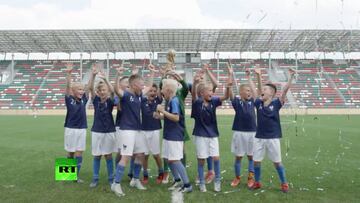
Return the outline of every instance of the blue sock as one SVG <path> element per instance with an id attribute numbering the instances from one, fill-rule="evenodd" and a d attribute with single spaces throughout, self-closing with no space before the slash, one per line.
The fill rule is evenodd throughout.
<path id="1" fill-rule="evenodd" d="M 280 166 L 276 167 L 276 169 L 278 173 L 281 183 L 286 183 L 285 173 L 285 169 L 282 165 L 278 165 Z"/>
<path id="2" fill-rule="evenodd" d="M 128 176 L 133 176 L 134 172 L 134 165 L 135 159 L 131 158 L 130 162 L 130 166 L 128 174 Z"/>
<path id="3" fill-rule="evenodd" d="M 241 173 L 241 160 L 236 159 L 234 164 L 234 168 L 236 177 L 240 177 Z"/>
<path id="4" fill-rule="evenodd" d="M 173 163 L 184 184 L 189 184 L 189 179 L 187 175 L 186 169 L 183 164 L 179 161 L 177 161 Z"/>
<path id="5" fill-rule="evenodd" d="M 169 161 L 169 167 L 174 178 L 175 182 L 177 182 L 181 180 L 178 172 L 176 167 L 175 167 L 174 163 L 170 163 Z"/>
<path id="6" fill-rule="evenodd" d="M 149 175 L 148 174 L 148 170 L 147 169 L 143 169 L 143 175 L 144 177 L 148 177 Z"/>
<path id="7" fill-rule="evenodd" d="M 114 168 L 113 164 L 113 160 L 112 158 L 110 159 L 106 159 L 107 170 L 108 174 L 108 180 L 111 184 L 113 181 L 113 168 Z"/>
<path id="8" fill-rule="evenodd" d="M 209 157 L 205 160 L 207 160 L 207 165 L 208 171 L 214 170 L 213 169 L 213 161 L 212 157 Z"/>
<path id="9" fill-rule="evenodd" d="M 77 163 L 77 175 L 79 175 L 82 163 L 82 156 L 78 156 L 76 157 Z"/>
<path id="10" fill-rule="evenodd" d="M 120 183 L 123 176 L 125 170 L 125 166 L 118 164 L 117 164 L 115 176 L 115 183 Z"/>
<path id="11" fill-rule="evenodd" d="M 215 179 L 216 181 L 220 181 L 221 180 L 220 167 L 220 160 L 214 160 L 214 165 Z"/>
<path id="12" fill-rule="evenodd" d="M 142 166 L 140 165 L 142 164 L 135 163 L 134 166 L 134 177 L 135 179 L 139 179 Z"/>
<path id="13" fill-rule="evenodd" d="M 261 172 L 261 165 L 260 164 L 258 165 L 254 165 L 255 180 L 256 182 L 260 182 Z"/>
<path id="14" fill-rule="evenodd" d="M 93 181 L 98 181 L 99 179 L 99 175 L 100 165 L 101 157 L 94 157 L 93 162 Z"/>
<path id="15" fill-rule="evenodd" d="M 201 184 L 205 184 L 204 171 L 204 167 L 198 160 L 198 175 L 200 183 Z"/>
<path id="16" fill-rule="evenodd" d="M 250 172 L 253 172 L 254 174 L 254 161 L 252 160 L 247 160 L 249 161 L 248 165 L 249 163 L 248 167 L 248 171 Z"/>

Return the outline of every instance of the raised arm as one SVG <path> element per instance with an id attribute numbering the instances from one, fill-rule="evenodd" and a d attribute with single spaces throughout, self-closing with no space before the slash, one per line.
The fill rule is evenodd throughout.
<path id="1" fill-rule="evenodd" d="M 257 98 L 258 96 L 258 91 L 257 93 L 255 85 L 251 78 L 251 73 L 249 69 L 246 69 L 246 75 L 248 78 L 248 80 L 251 92 L 253 96 L 253 98 Z"/>
<path id="2" fill-rule="evenodd" d="M 66 65 L 67 69 L 66 70 L 66 86 L 65 93 L 66 95 L 70 95 L 72 94 L 71 87 L 71 74 L 73 70 L 73 64 L 69 63 L 67 64 Z"/>
<path id="3" fill-rule="evenodd" d="M 154 76 L 157 71 L 154 65 L 150 64 L 149 63 L 148 68 L 150 71 L 150 77 L 142 92 L 144 95 L 148 93 L 148 92 L 151 88 L 153 83 Z"/>
<path id="4" fill-rule="evenodd" d="M 119 81 L 123 74 L 123 73 L 125 70 L 123 66 L 120 66 L 115 69 L 117 70 L 116 79 L 114 91 L 116 95 L 120 98 L 123 97 L 124 93 L 124 92 L 120 87 L 120 81 Z"/>
<path id="5" fill-rule="evenodd" d="M 99 71 L 98 72 L 97 65 L 95 64 L 93 64 L 92 69 L 91 75 L 89 80 L 88 85 L 89 91 L 91 95 L 91 99 L 94 99 L 95 97 L 94 82 L 96 76 Z"/>
<path id="6" fill-rule="evenodd" d="M 290 69 L 289 70 L 289 77 L 288 81 L 283 90 L 280 98 L 281 103 L 283 104 L 285 103 L 286 95 L 291 86 L 292 82 L 293 79 L 296 72 L 294 71 L 296 70 Z"/>
<path id="7" fill-rule="evenodd" d="M 219 85 L 219 82 L 218 81 L 210 70 L 209 68 L 209 64 L 204 64 L 203 68 L 204 72 L 209 78 L 213 86 L 213 89 L 214 93 L 216 89 Z"/>
<path id="8" fill-rule="evenodd" d="M 193 81 L 191 93 L 192 97 L 192 98 L 193 103 L 197 98 L 198 97 L 197 94 L 197 87 L 200 81 L 200 76 L 201 78 L 200 74 L 202 73 L 197 72 L 195 76 Z"/>
<path id="9" fill-rule="evenodd" d="M 135 75 L 139 73 L 139 68 L 134 64 L 132 64 L 131 67 L 131 71 L 132 73 L 130 74 Z"/>
<path id="10" fill-rule="evenodd" d="M 220 97 L 220 100 L 223 101 L 228 99 L 230 95 L 230 90 L 232 86 L 233 82 L 233 70 L 231 66 L 232 65 L 229 65 L 227 66 L 228 70 L 228 78 L 226 86 L 226 89 L 224 95 Z"/>
<path id="11" fill-rule="evenodd" d="M 260 65 L 256 65 L 256 66 L 254 70 L 254 71 L 256 75 L 258 85 L 257 94 L 260 95 L 262 90 L 262 86 L 261 75 L 261 70 L 259 66 Z"/>

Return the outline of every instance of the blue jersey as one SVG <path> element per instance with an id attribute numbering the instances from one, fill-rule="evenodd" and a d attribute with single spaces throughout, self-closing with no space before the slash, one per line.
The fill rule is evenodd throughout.
<path id="1" fill-rule="evenodd" d="M 174 122 L 165 117 L 164 118 L 164 122 L 163 137 L 165 140 L 174 141 L 184 141 L 184 134 L 185 124 L 184 126 L 185 120 L 184 115 L 181 110 L 180 105 L 179 98 L 175 95 L 166 105 L 166 111 L 170 113 L 179 115 L 179 120 L 178 122 Z"/>
<path id="2" fill-rule="evenodd" d="M 120 122 L 119 126 L 121 130 L 140 130 L 142 129 L 141 120 L 141 105 L 142 95 L 138 96 L 129 92 L 130 91 L 125 91 L 123 97 L 122 97 L 120 102 L 121 106 L 121 111 Z"/>
<path id="3" fill-rule="evenodd" d="M 82 129 L 86 129 L 87 127 L 86 108 L 86 104 L 88 100 L 87 96 L 84 93 L 82 97 L 78 102 L 73 96 L 69 95 L 65 95 L 65 102 L 67 110 L 64 127 L 71 128 Z"/>
<path id="4" fill-rule="evenodd" d="M 115 132 L 115 127 L 112 113 L 114 105 L 114 101 L 110 98 L 108 98 L 105 102 L 101 102 L 101 101 L 100 97 L 96 96 L 95 97 L 93 101 L 94 111 L 94 118 L 93 125 L 91 131 L 101 133 L 106 133 Z"/>
<path id="5" fill-rule="evenodd" d="M 251 132 L 255 132 L 256 131 L 256 127 L 254 99 L 252 98 L 248 100 L 241 100 L 241 99 L 237 97 L 232 100 L 231 99 L 232 105 L 235 111 L 235 115 L 233 123 L 232 130 L 237 131 Z"/>
<path id="6" fill-rule="evenodd" d="M 277 98 L 272 100 L 270 104 L 268 106 L 264 106 L 264 102 L 262 100 L 258 99 L 255 100 L 255 106 L 257 110 L 257 125 L 256 138 L 269 139 L 277 138 L 281 138 L 282 134 L 280 122 L 280 117 L 279 112 L 282 106 L 281 102 L 280 102 L 279 98 Z"/>
<path id="7" fill-rule="evenodd" d="M 216 112 L 216 108 L 222 104 L 222 103 L 219 97 L 211 97 L 211 99 L 206 107 L 204 104 L 204 102 L 203 98 L 199 98 L 194 101 L 192 105 L 192 108 L 191 117 L 195 119 L 195 123 L 193 131 L 193 135 L 197 136 L 208 137 L 218 137 L 219 133 L 217 125 Z"/>
<path id="8" fill-rule="evenodd" d="M 152 114 L 156 111 L 157 105 L 162 103 L 162 98 L 157 97 L 151 102 L 145 97 L 143 97 L 142 100 L 141 110 L 142 116 L 142 130 L 146 131 L 150 131 L 157 130 L 161 129 L 161 122 L 159 119 L 155 119 Z"/>

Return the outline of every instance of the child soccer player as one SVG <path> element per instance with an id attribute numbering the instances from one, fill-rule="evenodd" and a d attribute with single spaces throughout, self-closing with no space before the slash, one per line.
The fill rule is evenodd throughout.
<path id="1" fill-rule="evenodd" d="M 186 170 L 185 166 L 180 161 L 183 157 L 184 135 L 185 124 L 184 126 L 185 116 L 183 111 L 181 111 L 180 102 L 178 96 L 176 96 L 176 92 L 178 84 L 175 80 L 169 79 L 164 79 L 162 82 L 163 86 L 161 91 L 166 101 L 166 106 L 158 105 L 156 110 L 163 115 L 164 119 L 163 141 L 162 146 L 163 158 L 168 162 L 173 176 L 175 180 L 173 184 L 168 190 L 174 190 L 180 187 L 182 179 L 183 184 L 179 191 L 185 193 L 191 192 L 192 188 Z"/>
<path id="2" fill-rule="evenodd" d="M 239 90 L 240 98 L 234 96 L 232 90 L 230 90 L 230 97 L 235 113 L 235 115 L 232 128 L 233 132 L 233 136 L 231 144 L 231 150 L 235 157 L 234 167 L 235 173 L 235 177 L 231 183 L 232 188 L 240 185 L 241 164 L 242 157 L 246 154 L 248 158 L 248 179 L 247 184 L 248 188 L 251 188 L 254 182 L 253 148 L 255 133 L 256 135 L 256 122 L 254 100 L 251 95 L 250 86 L 247 84 L 241 84 Z M 260 76 L 258 73 L 258 81 L 260 84 Z"/>
<path id="3" fill-rule="evenodd" d="M 125 195 L 122 190 L 120 183 L 124 174 L 125 167 L 130 159 L 134 155 L 136 159 L 134 166 L 134 176 L 130 182 L 130 186 L 142 190 L 147 190 L 140 182 L 139 177 L 144 157 L 144 153 L 147 149 L 145 139 L 141 132 L 142 125 L 141 124 L 141 107 L 142 91 L 144 88 L 144 82 L 141 76 L 136 74 L 129 77 L 129 86 L 128 90 L 123 91 L 122 89 L 116 87 L 117 94 L 119 95 L 122 114 L 120 120 L 120 128 L 121 140 L 120 142 L 121 158 L 119 162 L 116 167 L 116 171 L 114 183 L 112 185 L 111 189 L 116 195 L 120 197 Z"/>
<path id="4" fill-rule="evenodd" d="M 203 68 L 197 73 L 197 77 L 199 78 L 199 82 L 206 82 L 206 80 L 205 76 L 207 76 L 212 84 L 213 88 L 213 91 L 214 93 L 219 85 L 219 84 L 212 72 L 211 72 L 209 68 L 209 64 L 204 64 Z M 213 168 L 213 160 L 211 156 L 206 159 L 207 165 L 207 169 L 208 169 L 205 179 L 206 184 L 208 184 L 212 182 L 214 180 L 215 176 Z M 198 184 L 200 183 L 199 178 L 197 175 L 195 182 Z M 192 84 L 188 84 L 189 87 L 189 91 L 192 91 Z"/>
<path id="5" fill-rule="evenodd" d="M 196 152 L 198 160 L 198 175 L 200 183 L 200 192 L 206 192 L 205 180 L 204 175 L 204 169 L 203 169 L 205 161 L 208 157 L 212 157 L 214 164 L 215 177 L 214 188 L 216 192 L 221 192 L 220 156 L 219 158 L 219 144 L 218 140 L 219 132 L 217 126 L 216 112 L 216 108 L 221 105 L 223 101 L 229 98 L 230 87 L 232 86 L 232 78 L 233 70 L 228 66 L 228 71 L 229 75 L 225 93 L 225 95 L 220 97 L 213 96 L 213 87 L 205 82 L 199 83 L 200 79 L 198 75 L 194 78 L 192 90 L 192 110 L 191 117 L 194 118 L 195 122 L 193 133 L 195 137 Z M 197 96 L 199 93 L 200 97 Z"/>
<path id="6" fill-rule="evenodd" d="M 145 154 L 145 160 L 143 166 L 143 183 L 147 185 L 148 179 L 148 170 L 147 172 L 148 165 L 149 153 L 152 153 L 157 165 L 158 169 L 158 176 L 155 183 L 159 184 L 162 182 L 164 174 L 164 170 L 162 166 L 162 161 L 160 155 L 160 135 L 161 123 L 160 118 L 156 116 L 155 112 L 156 112 L 157 105 L 162 103 L 162 97 L 158 87 L 156 84 L 153 84 L 149 91 L 148 90 L 147 97 L 142 98 L 141 110 L 142 114 L 142 132 L 145 137 L 148 150 Z M 153 79 L 153 73 L 155 72 L 153 64 L 148 67 L 153 70 L 151 72 Z"/>
<path id="7" fill-rule="evenodd" d="M 255 106 L 257 110 L 257 127 L 256 134 L 254 142 L 254 160 L 255 182 L 252 187 L 252 189 L 257 189 L 261 188 L 260 178 L 261 176 L 261 162 L 264 158 L 266 151 L 269 159 L 273 162 L 276 169 L 278 173 L 281 183 L 281 188 L 282 192 L 288 192 L 288 184 L 285 177 L 285 171 L 284 167 L 281 162 L 281 158 L 280 139 L 282 136 L 279 111 L 284 104 L 285 103 L 286 95 L 291 85 L 295 72 L 295 71 L 289 68 L 289 74 L 290 74 L 288 82 L 285 86 L 282 93 L 280 97 L 275 97 L 277 89 L 275 85 L 270 83 L 265 84 L 262 88 L 261 96 L 255 100 Z M 253 82 L 249 80 L 251 89 L 254 95 L 256 95 L 255 87 Z M 258 70 L 255 72 L 259 72 Z M 249 75 L 250 73 L 246 73 Z"/>
<path id="8" fill-rule="evenodd" d="M 168 77 L 175 80 L 180 84 L 181 84 L 181 88 L 180 89 L 176 91 L 176 96 L 178 97 L 180 105 L 180 110 L 184 116 L 185 114 L 185 100 L 189 92 L 188 85 L 185 81 L 180 75 L 175 72 L 171 70 L 169 70 L 165 73 L 165 77 Z M 166 163 L 166 159 L 164 159 L 164 174 L 162 183 L 165 184 L 169 183 L 168 182 L 168 177 L 169 179 L 168 173 L 169 167 L 167 161 Z M 186 129 L 186 125 L 184 122 L 184 142 L 185 142 L 191 139 L 190 138 Z M 186 155 L 184 150 L 183 155 L 183 159 L 182 157 L 181 161 L 186 168 Z M 162 83 L 160 83 L 160 89 L 162 89 Z"/>
<path id="9" fill-rule="evenodd" d="M 115 125 L 116 133 L 115 132 L 116 141 L 115 154 L 116 152 L 115 166 L 120 160 L 121 156 L 119 146 L 120 148 L 120 144 L 119 144 L 121 139 L 120 130 L 120 124 L 121 112 L 120 99 L 119 97 L 115 97 L 115 103 L 117 107 L 117 112 L 115 121 Z M 129 83 L 128 81 L 129 77 L 128 76 L 124 76 L 120 77 L 123 73 L 124 69 L 122 66 L 118 67 L 116 66 L 118 65 L 114 65 L 117 70 L 117 75 L 116 79 L 115 88 L 118 88 L 124 91 L 129 87 Z"/>
<path id="10" fill-rule="evenodd" d="M 77 182 L 80 183 L 84 182 L 79 178 L 79 175 L 82 163 L 82 154 L 85 150 L 86 144 L 86 131 L 87 127 L 86 110 L 86 105 L 88 98 L 86 94 L 85 95 L 84 85 L 80 83 L 71 83 L 71 76 L 73 65 L 68 63 L 66 72 L 67 74 L 66 79 L 65 102 L 67 110 L 64 127 L 65 127 L 64 138 L 64 147 L 68 154 L 68 158 L 75 158 L 77 161 L 77 176 L 78 174 Z"/>
<path id="11" fill-rule="evenodd" d="M 94 120 L 93 125 L 91 130 L 92 134 L 92 155 L 94 156 L 93 163 L 93 178 L 90 187 L 95 187 L 98 185 L 101 156 L 105 156 L 107 168 L 108 176 L 108 180 L 110 184 L 113 182 L 113 164 L 112 153 L 115 147 L 115 127 L 113 118 L 112 114 L 114 103 L 114 91 L 112 85 L 108 81 L 103 73 L 99 73 L 97 69 L 96 65 L 93 66 L 92 74 L 89 81 L 89 89 L 91 93 L 91 98 L 93 102 L 94 112 Z M 94 81 L 97 74 L 101 80 L 96 87 L 96 92 L 94 89 Z"/>
<path id="12" fill-rule="evenodd" d="M 143 182 L 145 185 L 148 181 L 148 171 L 147 173 L 149 153 L 152 154 L 156 162 L 158 169 L 158 176 L 155 183 L 160 184 L 163 179 L 164 171 L 162 165 L 162 161 L 160 155 L 160 137 L 161 121 L 157 116 L 153 116 L 156 111 L 157 105 L 162 103 L 162 98 L 159 94 L 158 87 L 155 83 L 152 87 L 148 92 L 147 97 L 144 97 L 142 101 L 142 127 L 143 135 L 145 136 L 148 149 L 148 152 L 145 153 L 145 161 L 143 166 L 143 170 L 144 176 Z"/>

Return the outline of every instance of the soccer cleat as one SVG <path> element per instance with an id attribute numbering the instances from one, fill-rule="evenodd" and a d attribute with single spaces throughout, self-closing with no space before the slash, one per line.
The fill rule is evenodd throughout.
<path id="1" fill-rule="evenodd" d="M 142 183 L 146 185 L 147 183 L 148 185 L 148 176 L 144 176 L 142 182 Z"/>
<path id="2" fill-rule="evenodd" d="M 111 186 L 111 190 L 119 197 L 125 196 L 125 195 L 122 190 L 121 185 L 118 183 L 113 183 Z"/>
<path id="3" fill-rule="evenodd" d="M 218 181 L 214 181 L 214 191 L 216 192 L 220 192 L 221 190 L 221 182 L 219 179 Z"/>
<path id="4" fill-rule="evenodd" d="M 137 179 L 133 178 L 130 183 L 131 188 L 132 187 L 135 187 L 140 190 L 146 190 L 146 189 L 141 183 L 139 179 Z"/>
<path id="5" fill-rule="evenodd" d="M 215 176 L 214 172 L 210 171 L 208 171 L 205 178 L 206 184 L 208 184 L 212 182 L 214 180 Z"/>
<path id="6" fill-rule="evenodd" d="M 157 178 L 156 179 L 156 184 L 161 184 L 163 180 L 164 176 L 164 174 L 159 174 Z"/>
<path id="7" fill-rule="evenodd" d="M 168 172 L 164 172 L 162 182 L 164 184 L 168 184 L 169 182 L 169 173 Z"/>
<path id="8" fill-rule="evenodd" d="M 248 179 L 247 184 L 248 188 L 251 188 L 255 181 L 254 178 L 254 173 L 252 172 L 250 172 L 248 176 Z"/>
<path id="9" fill-rule="evenodd" d="M 179 192 L 185 193 L 189 193 L 192 192 L 192 186 L 191 185 L 187 187 L 184 186 L 179 189 Z"/>
<path id="10" fill-rule="evenodd" d="M 260 189 L 262 186 L 260 182 L 254 182 L 254 183 L 251 188 L 251 190 L 253 190 Z"/>
<path id="11" fill-rule="evenodd" d="M 73 182 L 77 183 L 81 183 L 79 184 L 84 183 L 84 180 L 81 179 L 79 178 Z"/>
<path id="12" fill-rule="evenodd" d="M 286 193 L 290 190 L 289 189 L 288 183 L 282 183 L 281 186 L 281 191 L 285 193 Z"/>
<path id="13" fill-rule="evenodd" d="M 90 185 L 90 188 L 94 188 L 98 186 L 98 180 L 94 180 L 90 183 L 89 187 Z"/>
<path id="14" fill-rule="evenodd" d="M 241 180 L 240 177 L 235 177 L 231 183 L 231 186 L 234 187 L 238 186 L 239 185 Z"/>
<path id="15" fill-rule="evenodd" d="M 176 190 L 177 188 L 181 187 L 181 181 L 177 181 L 173 182 L 173 184 L 167 189 L 170 191 Z"/>
<path id="16" fill-rule="evenodd" d="M 206 185 L 204 184 L 200 184 L 199 186 L 200 192 L 207 192 Z"/>

